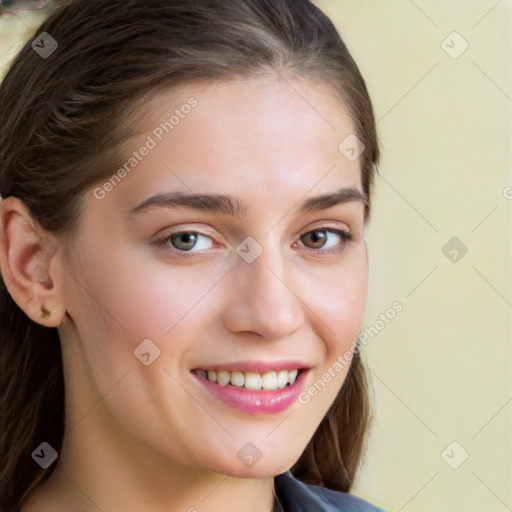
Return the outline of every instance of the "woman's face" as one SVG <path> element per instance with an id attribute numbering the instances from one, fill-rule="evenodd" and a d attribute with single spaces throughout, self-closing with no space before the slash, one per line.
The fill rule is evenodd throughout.
<path id="1" fill-rule="evenodd" d="M 359 159 L 349 158 L 337 146 L 355 132 L 350 118 L 330 88 L 307 81 L 269 79 L 219 83 L 164 93 L 143 107 L 145 119 L 136 136 L 126 143 L 126 166 L 108 181 L 101 182 L 86 195 L 80 226 L 69 255 L 63 260 L 64 300 L 69 317 L 60 329 L 65 370 L 67 421 L 70 436 L 96 436 L 101 453 L 123 446 L 123 455 L 145 454 L 190 468 L 246 477 L 265 477 L 285 471 L 298 459 L 340 389 L 348 370 L 346 351 L 352 352 L 361 324 L 367 294 L 367 258 L 363 235 L 364 206 Z M 199 203 L 196 194 L 211 197 Z"/>

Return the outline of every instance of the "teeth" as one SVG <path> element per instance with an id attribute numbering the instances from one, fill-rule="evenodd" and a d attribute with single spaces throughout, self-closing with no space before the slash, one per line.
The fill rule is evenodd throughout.
<path id="1" fill-rule="evenodd" d="M 231 375 L 230 381 L 233 386 L 240 387 L 244 386 L 245 380 L 244 374 L 240 372 L 232 372 Z"/>
<path id="2" fill-rule="evenodd" d="M 226 371 L 219 371 L 217 374 L 217 383 L 222 386 L 226 386 L 230 381 L 230 373 Z"/>
<path id="3" fill-rule="evenodd" d="M 261 376 L 259 373 L 247 372 L 245 372 L 245 387 L 246 389 L 255 390 L 261 390 L 261 385 L 262 381 Z"/>
<path id="4" fill-rule="evenodd" d="M 288 383 L 288 371 L 284 370 L 278 373 L 277 380 L 277 384 L 279 389 L 285 388 Z"/>
<path id="5" fill-rule="evenodd" d="M 295 382 L 298 374 L 298 369 L 287 371 L 288 370 L 272 371 L 262 374 L 254 372 L 229 371 L 197 370 L 199 375 L 213 383 L 216 383 L 221 386 L 226 386 L 229 384 L 236 387 L 241 387 L 251 390 L 273 390 L 282 389 Z"/>
<path id="6" fill-rule="evenodd" d="M 267 390 L 276 390 L 278 386 L 277 385 L 277 376 L 276 372 L 272 371 L 263 375 L 261 379 L 261 387 Z"/>

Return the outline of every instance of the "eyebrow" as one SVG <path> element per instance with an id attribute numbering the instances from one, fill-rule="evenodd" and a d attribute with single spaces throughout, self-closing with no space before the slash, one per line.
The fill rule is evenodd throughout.
<path id="1" fill-rule="evenodd" d="M 175 191 L 164 193 L 159 193 L 145 200 L 137 206 L 130 210 L 130 216 L 155 208 L 172 208 L 187 207 L 243 218 L 246 214 L 246 204 L 239 197 L 231 195 L 193 193 L 182 191 Z M 305 213 L 321 210 L 353 201 L 361 201 L 367 208 L 368 204 L 367 195 L 355 188 L 342 188 L 332 192 L 326 193 L 307 199 L 301 203 L 299 213 Z"/>

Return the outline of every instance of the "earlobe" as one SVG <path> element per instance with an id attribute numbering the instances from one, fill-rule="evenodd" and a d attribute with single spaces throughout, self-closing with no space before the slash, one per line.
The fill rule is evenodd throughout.
<path id="1" fill-rule="evenodd" d="M 23 202 L 13 197 L 9 197 L 0 201 L 0 267 L 3 279 L 12 298 L 18 305 L 33 321 L 48 327 L 57 327 L 66 313 L 59 287 L 58 277 L 56 273 L 58 253 L 58 248 L 55 242 L 31 216 Z"/>

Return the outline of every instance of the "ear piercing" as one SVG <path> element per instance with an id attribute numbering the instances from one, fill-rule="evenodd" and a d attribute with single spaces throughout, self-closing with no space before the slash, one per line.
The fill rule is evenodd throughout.
<path id="1" fill-rule="evenodd" d="M 40 316 L 44 319 L 49 319 L 51 315 L 51 312 L 48 310 L 43 306 L 42 306 L 40 310 Z"/>

